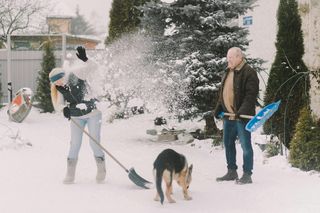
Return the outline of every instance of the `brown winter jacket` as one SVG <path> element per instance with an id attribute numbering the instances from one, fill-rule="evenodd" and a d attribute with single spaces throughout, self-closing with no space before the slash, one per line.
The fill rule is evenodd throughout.
<path id="1" fill-rule="evenodd" d="M 239 71 L 235 71 L 234 74 L 233 84 L 234 86 L 234 107 L 237 112 L 241 115 L 255 115 L 255 106 L 259 91 L 259 80 L 257 74 L 257 72 L 246 63 Z M 223 102 L 223 88 L 225 83 L 226 77 L 230 71 L 230 69 L 227 69 L 225 74 L 222 79 L 222 85 L 220 89 L 218 101 L 214 113 L 216 117 L 220 112 L 228 112 Z"/>

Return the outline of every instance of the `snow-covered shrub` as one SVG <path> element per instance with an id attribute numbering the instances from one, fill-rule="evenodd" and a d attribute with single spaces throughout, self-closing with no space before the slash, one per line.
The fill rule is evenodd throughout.
<path id="1" fill-rule="evenodd" d="M 268 143 L 267 145 L 266 143 L 266 148 L 265 153 L 266 151 L 266 157 L 271 157 L 275 156 L 279 154 L 279 145 L 275 143 Z"/>
<path id="2" fill-rule="evenodd" d="M 303 170 L 309 171 L 310 170 L 315 170 L 320 171 L 320 126 L 316 126 L 316 122 L 312 117 L 310 111 L 305 106 L 301 111 L 298 122 L 296 126 L 296 131 L 294 135 L 292 142 L 291 140 L 290 156 L 289 160 L 293 167 L 297 167 Z"/>
<path id="3" fill-rule="evenodd" d="M 275 135 L 271 134 L 269 139 L 267 140 L 269 141 L 265 144 L 260 144 L 263 145 L 263 150 L 260 146 L 261 149 L 264 153 L 267 158 L 275 156 L 279 154 L 280 152 L 280 142 L 279 138 Z"/>
<path id="4" fill-rule="evenodd" d="M 214 146 L 218 146 L 222 145 L 223 141 L 221 132 L 220 134 L 218 133 L 214 138 L 213 136 L 212 145 Z"/>

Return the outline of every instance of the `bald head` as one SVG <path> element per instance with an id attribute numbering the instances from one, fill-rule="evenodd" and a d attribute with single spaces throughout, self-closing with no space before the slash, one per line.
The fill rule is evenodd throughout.
<path id="1" fill-rule="evenodd" d="M 241 49 L 238 47 L 233 47 L 229 49 L 227 54 L 228 68 L 235 69 L 242 61 L 244 57 L 244 56 Z"/>

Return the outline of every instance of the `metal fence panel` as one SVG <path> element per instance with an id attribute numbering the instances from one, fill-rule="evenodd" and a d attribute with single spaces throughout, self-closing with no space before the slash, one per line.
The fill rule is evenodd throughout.
<path id="1" fill-rule="evenodd" d="M 43 57 L 43 51 L 17 51 L 11 50 L 11 78 L 13 93 L 17 92 L 20 88 L 27 87 L 31 88 L 34 93 L 37 87 L 37 81 L 38 73 L 41 69 L 41 65 Z M 7 50 L 0 50 L 0 75 L 2 88 L 1 89 L 2 94 L 1 103 L 8 103 L 7 76 Z M 59 66 L 61 65 L 61 51 L 55 51 L 56 65 Z"/>

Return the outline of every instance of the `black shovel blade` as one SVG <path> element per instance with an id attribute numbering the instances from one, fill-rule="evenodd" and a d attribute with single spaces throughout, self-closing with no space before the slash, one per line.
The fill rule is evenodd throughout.
<path id="1" fill-rule="evenodd" d="M 140 176 L 135 172 L 134 168 L 131 168 L 128 173 L 129 179 L 138 186 L 143 187 L 141 188 L 149 189 L 148 184 L 150 184 L 152 183 L 146 180 Z"/>

